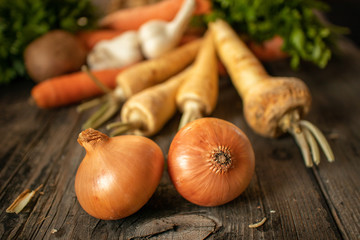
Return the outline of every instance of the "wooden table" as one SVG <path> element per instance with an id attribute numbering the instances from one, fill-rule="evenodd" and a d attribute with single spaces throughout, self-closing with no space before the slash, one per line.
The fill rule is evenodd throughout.
<path id="1" fill-rule="evenodd" d="M 237 125 L 247 134 L 253 145 L 256 156 L 256 170 L 250 185 L 242 195 L 230 203 L 217 207 L 200 207 L 186 201 L 176 192 L 165 169 L 161 182 L 152 198 L 140 211 L 124 219 L 113 221 L 98 220 L 88 215 L 79 205 L 74 190 L 74 176 L 85 152 L 76 140 L 83 122 L 91 113 L 77 114 L 74 105 L 52 110 L 42 110 L 29 103 L 30 88 L 34 85 L 30 82 L 22 81 L 0 88 L 0 239 L 140 239 L 144 238 L 157 239 L 242 239 L 360 239 L 360 78 L 360 50 L 349 41 L 345 40 L 341 43 L 342 53 L 337 55 L 323 71 L 309 64 L 303 64 L 303 68 L 296 72 L 290 69 L 287 60 L 265 65 L 270 74 L 280 76 L 295 76 L 304 80 L 312 91 L 313 103 L 310 114 L 305 118 L 320 127 L 328 139 L 336 157 L 335 163 L 328 163 L 323 156 L 319 167 L 305 168 L 300 152 L 293 139 L 288 135 L 275 139 L 267 139 L 254 134 L 245 122 L 242 112 L 242 102 L 228 78 L 221 79 L 218 105 L 212 116 L 227 120 Z M 42 184 L 44 185 L 20 214 L 9 214 L 4 211 L 16 197 L 26 188 L 34 189 Z M 180 114 L 176 114 L 160 133 L 152 138 L 161 146 L 165 156 L 177 128 Z M 266 222 L 258 228 L 249 228 L 249 224 L 260 221 L 264 217 L 268 218 Z"/>

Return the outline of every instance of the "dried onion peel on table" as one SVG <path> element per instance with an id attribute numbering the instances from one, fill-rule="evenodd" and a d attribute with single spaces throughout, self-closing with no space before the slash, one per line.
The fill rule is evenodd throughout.
<path id="1" fill-rule="evenodd" d="M 282 134 L 287 132 L 293 135 L 302 153 L 305 163 L 307 167 L 312 167 L 314 162 L 317 166 L 320 162 L 319 144 L 330 162 L 334 161 L 334 155 L 326 139 L 319 129 L 311 123 L 301 118 L 308 113 L 311 103 L 311 96 L 308 88 L 302 80 L 291 77 L 273 77 L 269 76 L 261 64 L 235 32 L 225 21 L 219 19 L 214 22 L 210 23 L 209 26 L 212 32 L 218 54 L 221 60 L 225 66 L 236 89 L 243 100 L 244 106 L 244 114 L 247 122 L 255 132 L 263 136 L 274 138 Z"/>
<path id="2" fill-rule="evenodd" d="M 160 57 L 138 63 L 127 68 L 118 75 L 116 79 L 117 85 L 113 91 L 109 89 L 103 88 L 103 91 L 107 93 L 103 96 L 85 103 L 78 106 L 78 111 L 82 111 L 100 104 L 103 106 L 96 112 L 84 123 L 83 128 L 96 128 L 100 126 L 109 119 L 119 110 L 121 103 L 135 94 L 149 87 L 162 82 L 184 69 L 187 66 L 193 61 L 201 44 L 202 39 L 198 39 L 164 54 Z"/>
<path id="3" fill-rule="evenodd" d="M 111 135 L 113 136 L 125 133 L 129 133 L 139 135 L 150 136 L 156 134 L 175 113 L 176 111 L 176 105 L 175 98 L 177 90 L 182 83 L 192 72 L 192 67 L 189 67 L 181 72 L 162 83 L 156 85 L 148 88 L 132 96 L 126 101 L 121 110 L 121 122 L 115 122 L 107 125 L 107 129 L 114 129 Z"/>
<path id="4" fill-rule="evenodd" d="M 193 64 L 192 72 L 191 73 L 180 87 L 176 95 L 176 102 L 179 108 L 183 113 L 179 126 L 179 130 L 188 123 L 194 120 L 202 117 L 206 115 L 210 115 L 213 111 L 216 105 L 218 96 L 218 73 L 217 58 L 213 41 L 210 31 L 208 31 L 205 35 L 202 45 Z"/>

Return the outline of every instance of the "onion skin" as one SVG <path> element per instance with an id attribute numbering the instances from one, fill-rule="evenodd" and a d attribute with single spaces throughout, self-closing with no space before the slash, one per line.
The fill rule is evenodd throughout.
<path id="1" fill-rule="evenodd" d="M 254 172 L 255 164 L 255 158 L 252 146 L 246 135 L 237 127 L 231 123 L 217 118 L 202 118 L 191 122 L 183 127 L 175 136 L 170 146 L 168 157 L 168 171 L 171 179 L 176 189 L 184 198 L 193 203 L 202 206 L 216 206 L 224 204 L 236 198 L 246 189 L 250 182 Z M 229 161 L 220 161 L 222 164 L 214 162 L 214 151 L 226 152 L 217 156 L 227 156 Z"/>
<path id="2" fill-rule="evenodd" d="M 84 210 L 93 217 L 105 220 L 113 220 L 127 217 L 140 209 L 148 201 L 155 191 L 160 181 L 163 172 L 164 164 L 164 156 L 159 146 L 154 142 L 148 138 L 140 136 L 126 135 L 111 138 L 104 134 L 93 129 L 85 129 L 79 136 L 78 141 L 86 150 L 86 154 L 77 171 L 75 182 L 75 190 L 79 203 Z"/>

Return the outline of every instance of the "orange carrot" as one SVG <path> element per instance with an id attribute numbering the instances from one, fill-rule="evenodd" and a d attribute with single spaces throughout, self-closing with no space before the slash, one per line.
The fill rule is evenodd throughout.
<path id="1" fill-rule="evenodd" d="M 118 30 L 100 29 L 97 30 L 81 31 L 76 34 L 77 38 L 86 46 L 87 50 L 91 50 L 99 41 L 104 40 L 108 40 L 120 35 L 125 31 Z"/>
<path id="2" fill-rule="evenodd" d="M 98 95 L 102 94 L 103 92 L 85 72 L 77 72 L 48 79 L 36 85 L 31 91 L 32 98 L 39 108 L 51 108 L 63 106 L 81 101 L 82 100 Z M 124 68 L 118 69 L 110 69 L 92 72 L 106 87 L 113 89 L 116 85 L 116 77 Z"/>
<path id="3" fill-rule="evenodd" d="M 155 19 L 169 21 L 173 19 L 178 11 L 181 7 L 183 0 L 165 0 L 149 5 L 141 6 L 132 8 L 122 9 L 116 11 L 107 15 L 99 22 L 99 26 L 102 27 L 120 30 L 137 30 L 141 25 L 150 20 Z M 210 12 L 211 8 L 211 4 L 210 0 L 196 0 L 197 5 L 194 13 L 199 15 Z"/>
<path id="4" fill-rule="evenodd" d="M 203 35 L 193 34 L 189 34 L 185 33 L 182 37 L 179 43 L 179 46 L 184 45 L 188 43 L 201 38 L 202 36 Z"/>
<path id="5" fill-rule="evenodd" d="M 281 48 L 283 44 L 283 39 L 279 36 L 275 36 L 275 37 L 262 43 L 263 44 L 257 44 L 253 42 L 248 43 L 250 49 L 259 60 L 264 61 L 273 61 L 286 58 L 288 54 L 282 51 Z"/>

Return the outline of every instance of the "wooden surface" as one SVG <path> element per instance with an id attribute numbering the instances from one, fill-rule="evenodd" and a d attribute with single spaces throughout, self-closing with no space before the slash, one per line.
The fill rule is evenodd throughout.
<path id="1" fill-rule="evenodd" d="M 278 139 L 268 139 L 255 135 L 244 122 L 241 100 L 228 78 L 221 79 L 218 105 L 212 116 L 227 120 L 242 128 L 252 142 L 256 156 L 256 172 L 248 188 L 240 197 L 225 205 L 217 207 L 200 207 L 186 201 L 176 191 L 170 181 L 166 169 L 159 186 L 150 201 L 138 212 L 124 219 L 115 221 L 106 221 L 95 219 L 82 210 L 77 200 L 74 190 L 74 175 L 85 153 L 83 148 L 76 141 L 81 125 L 90 113 L 78 114 L 73 106 L 50 110 L 41 110 L 28 103 L 32 83 L 24 81 L 0 88 L 0 239 L 193 239 L 360 239 L 360 102 L 360 51 L 347 40 L 341 44 L 342 53 L 333 59 L 325 70 L 321 70 L 305 63 L 300 71 L 291 71 L 286 60 L 266 65 L 270 74 L 280 76 L 297 76 L 307 83 L 313 95 L 313 104 L 310 114 L 305 118 L 320 127 L 329 140 L 337 160 L 331 163 L 326 162 L 323 155 L 321 165 L 309 169 L 305 167 L 299 150 L 290 136 L 284 136 Z M 4 211 L 16 197 L 26 188 L 34 189 L 40 185 L 44 185 L 20 214 L 9 214 Z M 176 114 L 160 133 L 153 138 L 166 154 L 177 127 L 180 115 Z M 260 228 L 252 229 L 247 225 L 260 221 L 264 216 L 268 219 Z"/>

